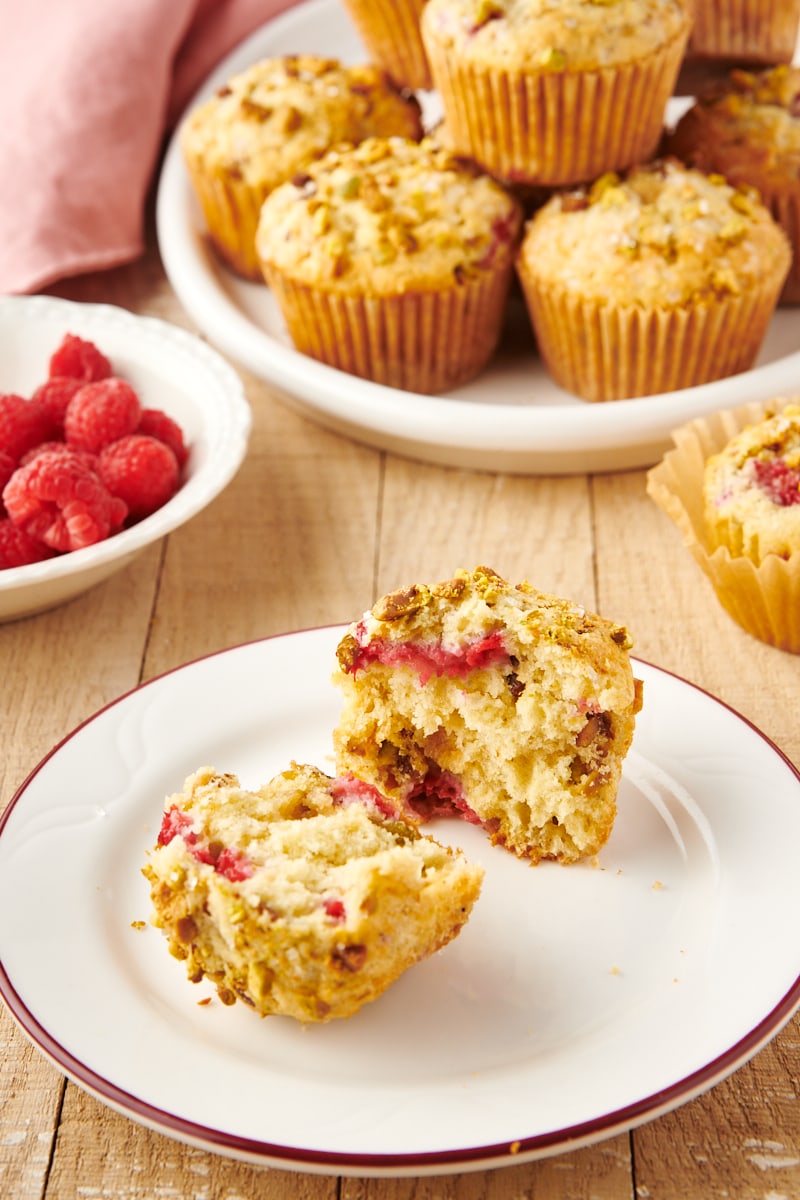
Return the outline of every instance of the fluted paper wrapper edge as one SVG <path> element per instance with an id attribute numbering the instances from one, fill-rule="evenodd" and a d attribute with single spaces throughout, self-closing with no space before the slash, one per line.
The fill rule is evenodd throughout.
<path id="1" fill-rule="evenodd" d="M 759 422 L 784 407 L 789 399 L 778 398 L 766 404 L 753 403 L 698 418 L 672 432 L 674 447 L 647 475 L 647 494 L 678 527 L 689 550 L 708 578 L 723 609 L 751 636 L 785 651 L 800 653 L 800 551 L 787 560 L 770 554 L 758 566 L 746 557 L 732 557 L 727 548 L 709 546 L 704 520 L 702 487 L 704 466 L 707 459 L 724 448 L 731 438 L 747 425 Z"/>

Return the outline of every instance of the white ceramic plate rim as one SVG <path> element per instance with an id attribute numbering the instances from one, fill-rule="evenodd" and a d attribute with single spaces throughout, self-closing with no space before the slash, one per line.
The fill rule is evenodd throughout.
<path id="1" fill-rule="evenodd" d="M 669 443 L 669 432 L 691 418 L 753 399 L 765 400 L 794 389 L 800 368 L 800 351 L 769 361 L 735 377 L 677 392 L 604 404 L 587 404 L 559 389 L 542 372 L 538 384 L 544 401 L 534 396 L 531 404 L 507 404 L 494 399 L 504 382 L 491 366 L 477 382 L 446 397 L 429 397 L 376 385 L 326 366 L 295 351 L 286 338 L 257 324 L 241 299 L 258 286 L 240 282 L 220 265 L 206 243 L 202 222 L 182 159 L 177 131 L 168 148 L 157 190 L 157 235 L 166 272 L 182 304 L 202 329 L 230 356 L 298 402 L 311 415 L 369 443 L 441 462 L 503 470 L 573 471 L 650 465 Z M 216 68 L 188 106 L 192 108 L 235 73 L 263 56 L 310 49 L 343 57 L 365 57 L 338 0 L 307 0 L 265 24 Z M 793 314 L 783 309 L 777 318 L 787 326 Z"/>
<path id="2" fill-rule="evenodd" d="M 771 979 L 762 984 L 752 956 L 744 955 L 736 934 L 731 934 L 732 944 L 697 943 L 703 959 L 708 958 L 723 975 L 730 969 L 743 984 L 756 989 L 752 1011 L 735 987 L 725 997 L 725 1010 L 742 1006 L 735 1020 L 736 1036 L 704 1054 L 704 1032 L 692 1053 L 700 1053 L 691 1068 L 671 1079 L 660 1064 L 654 1075 L 634 1064 L 631 1091 L 624 1103 L 592 1114 L 582 1110 L 583 1096 L 570 1093 L 553 1099 L 562 1112 L 575 1115 L 548 1128 L 527 1126 L 525 1103 L 533 1103 L 538 1074 L 548 1064 L 516 1063 L 508 1070 L 476 1072 L 475 1097 L 485 1105 L 463 1139 L 450 1130 L 429 1135 L 426 1149 L 385 1146 L 367 1123 L 345 1134 L 338 1147 L 336 1127 L 321 1133 L 299 1121 L 292 1137 L 271 1138 L 268 1127 L 254 1137 L 250 1122 L 244 1131 L 236 1125 L 250 1109 L 238 1110 L 229 1123 L 187 1117 L 185 1105 L 198 1102 L 181 1092 L 182 1084 L 148 1075 L 146 1085 L 131 1085 L 113 1050 L 120 1033 L 108 1011 L 120 1006 L 129 1016 L 152 1005 L 151 989 L 162 985 L 145 975 L 146 987 L 131 989 L 131 978 L 110 952 L 105 936 L 95 946 L 88 926 L 80 923 L 80 913 L 58 912 L 61 897 L 77 886 L 81 905 L 113 913 L 117 938 L 132 916 L 129 901 L 114 897 L 111 890 L 97 882 L 98 861 L 118 865 L 121 836 L 128 840 L 133 827 L 137 843 L 152 845 L 154 833 L 141 831 L 142 813 L 157 826 L 160 815 L 160 796 L 142 795 L 143 778 L 129 793 L 119 813 L 120 825 L 86 816 L 98 794 L 113 796 L 115 784 L 124 792 L 128 757 L 131 777 L 154 757 L 146 752 L 174 742 L 174 762 L 160 761 L 156 769 L 172 782 L 206 760 L 209 731 L 221 721 L 224 736 L 239 737 L 238 728 L 224 729 L 229 699 L 256 680 L 278 679 L 266 708 L 275 704 L 276 745 L 269 752 L 280 757 L 279 770 L 303 746 L 314 750 L 309 759 L 326 755 L 320 730 L 305 729 L 305 715 L 320 701 L 328 717 L 329 663 L 343 628 L 332 627 L 265 639 L 202 658 L 148 682 L 101 710 L 62 740 L 34 770 L 15 795 L 0 822 L 0 891 L 17 914 L 39 909 L 30 919 L 37 934 L 28 941 L 22 928 L 18 933 L 7 924 L 0 931 L 0 992 L 16 1021 L 30 1040 L 68 1076 L 108 1105 L 137 1121 L 180 1140 L 247 1161 L 325 1174 L 384 1175 L 415 1175 L 474 1170 L 526 1161 L 600 1140 L 651 1119 L 682 1104 L 711 1087 L 749 1059 L 781 1029 L 800 1005 L 800 949 L 787 940 L 779 963 L 771 946 L 765 949 Z M 638 729 L 629 769 L 633 780 L 644 779 L 650 770 L 658 788 L 665 764 L 674 770 L 676 779 L 689 769 L 679 760 L 671 761 L 670 740 L 694 739 L 689 757 L 707 780 L 695 797 L 676 783 L 679 812 L 697 810 L 686 828 L 698 844 L 691 854 L 694 867 L 687 872 L 688 915 L 694 920 L 703 914 L 691 911 L 705 893 L 694 894 L 695 874 L 715 880 L 730 901 L 738 889 L 748 893 L 747 904 L 755 904 L 754 922 L 765 912 L 779 915 L 793 929 L 800 914 L 800 894 L 794 873 L 782 875 L 781 865 L 773 860 L 756 881 L 739 878 L 742 863 L 726 861 L 725 851 L 717 862 L 715 844 L 720 834 L 727 837 L 726 824 L 742 822 L 744 837 L 757 836 L 757 827 L 772 827 L 768 814 L 800 823 L 796 810 L 800 773 L 760 731 L 733 710 L 691 684 L 659 668 L 637 661 L 637 673 L 642 675 L 653 714 L 649 729 Z M 175 989 L 178 1014 L 168 1012 L 166 1040 L 162 1037 L 152 1052 L 148 1045 L 137 1054 L 179 1056 L 188 1048 L 192 1057 L 199 1056 L 201 1069 L 221 1062 L 235 1076 L 243 1068 L 229 1048 L 216 1060 L 203 1037 L 196 1038 L 191 1027 L 196 998 L 179 965 L 171 961 L 156 930 L 147 931 L 153 938 L 153 963 Z M 318 1041 L 307 1051 L 299 1050 L 296 1083 L 300 1100 L 307 1105 L 318 1093 L 323 1112 L 332 1101 L 345 1110 L 354 1096 L 377 1113 L 394 1094 L 381 1076 L 368 1076 L 362 1086 L 342 1084 L 338 1078 L 306 1079 L 307 1062 L 304 1055 L 325 1057 L 325 1041 Z M 240 1012 L 247 1025 L 245 1046 L 255 1055 L 259 1037 L 274 1037 L 271 1053 L 278 1052 L 275 1068 L 263 1069 L 263 1092 L 268 1094 L 270 1081 L 285 1084 L 293 1079 L 297 1040 L 291 1030 L 260 1022 L 240 1006 L 235 1010 L 218 1010 L 223 1025 Z M 569 887 L 591 886 L 602 878 L 606 888 L 612 873 L 602 877 L 588 869 L 581 874 L 567 875 L 572 869 L 555 868 L 549 881 L 487 843 L 473 828 L 454 823 L 457 829 L 475 833 L 479 840 L 471 845 L 470 852 L 495 856 L 484 861 L 501 881 L 519 868 L 525 869 L 525 881 L 542 879 L 546 890 L 569 878 Z M 74 957 L 79 1012 L 77 1049 L 67 1044 L 76 1034 L 69 1026 L 69 1002 L 58 996 L 56 1008 L 49 974 L 47 987 L 41 986 L 41 960 L 48 964 L 56 941 L 67 939 L 63 952 Z M 406 1098 L 407 1091 L 426 1126 L 436 1128 L 443 1097 L 458 1101 L 458 1089 L 464 1086 L 457 1074 L 453 1083 L 444 1077 L 431 1082 L 429 1090 L 400 1089 L 398 1095 Z M 362 1026 L 356 1024 L 368 1010 L 341 1026 L 346 1026 L 344 1046 L 353 1048 L 361 1037 L 391 1039 L 397 1028 L 384 1023 L 399 1012 L 390 1005 L 382 1013 L 375 1004 Z M 503 1111 L 499 1122 L 510 1126 L 498 1136 L 487 1141 L 475 1132 L 491 1124 L 485 1102 L 497 1101 L 499 1086 L 505 1091 L 509 1083 L 526 1099 L 520 1112 Z M 80 802 L 61 810 L 62 784 L 76 764 L 81 767 L 85 760 L 87 789 Z M 674 1016 L 682 1035 L 686 1020 L 703 1018 L 697 999 L 714 1004 L 716 981 L 713 977 L 696 994 L 690 990 L 686 1008 Z M 726 777 L 725 790 L 730 792 L 735 811 L 715 828 L 722 780 L 714 775 L 717 767 L 733 755 L 731 778 Z M 615 1048 L 604 1046 L 602 1027 L 596 1035 L 591 1033 L 581 1049 L 581 1063 L 587 1048 L 602 1061 Z M 12 862 L 31 840 L 36 843 L 33 878 L 23 860 L 16 874 Z M 459 961 L 440 957 L 428 973 L 426 987 L 437 974 L 459 971 Z M 205 720 L 206 729 L 185 728 L 181 720 L 192 705 L 194 714 L 213 708 Z M 300 704 L 302 729 L 282 725 L 283 709 Z M 600 858 L 613 867 L 620 850 L 613 847 L 618 827 Z M 759 809 L 747 812 L 751 790 L 769 777 L 769 785 L 754 800 Z M 95 965 L 89 980 L 81 984 L 81 961 L 86 956 Z M 626 872 L 636 874 L 636 856 L 646 852 L 646 846 L 638 845 L 626 864 Z M 666 810 L 650 830 L 668 831 L 672 818 Z M 659 1022 L 661 1001 L 654 998 L 645 1020 Z M 662 1023 L 653 1031 L 655 1042 L 670 1040 L 670 1031 Z M 127 866 L 138 876 L 138 850 L 126 846 L 124 853 L 135 858 Z M 290 1058 L 281 1075 L 280 1049 L 285 1038 Z M 58 854 L 55 860 L 45 841 L 49 835 L 58 839 Z M 287 680 L 286 663 L 298 664 L 298 680 Z M 177 1085 L 180 1103 L 163 1101 L 168 1082 L 173 1096 Z M 664 719 L 677 722 L 674 734 L 663 735 Z M 784 829 L 786 846 L 794 846 L 796 830 Z M 625 1065 L 617 1056 L 607 1067 L 625 1071 Z M 629 1002 L 620 1018 L 629 1021 L 635 1010 Z M 95 838 L 86 838 L 87 820 L 94 821 Z M 215 1077 L 218 1088 L 233 1087 L 217 1072 Z M 464 940 L 476 919 L 476 914 L 453 947 Z M 406 1003 L 420 982 L 421 977 L 406 990 Z M 256 726 L 263 715 L 256 699 L 254 713 Z M 643 880 L 648 881 L 652 863 L 643 864 Z M 744 797 L 745 807 L 737 817 L 735 807 Z M 704 806 L 714 810 L 716 816 L 705 819 Z M 57 826 L 57 834 L 46 834 L 47 825 Z M 567 947 L 570 954 L 577 949 L 583 955 L 587 947 Z M 126 1028 L 127 1037 L 136 1038 L 136 1029 Z M 477 1054 L 477 1047 L 467 1046 L 467 1056 Z M 67 768 L 62 761 L 72 756 L 73 767 Z M 237 769 L 237 764 L 226 762 L 222 769 Z M 644 775 L 639 775 L 643 763 L 651 763 Z M 77 883 L 68 876 L 77 867 Z M 45 918 L 53 913 L 52 929 Z M 736 781 L 749 776 L 741 787 Z M 82 950 L 88 934 L 90 945 Z M 675 849 L 667 836 L 670 853 Z M 720 1020 L 717 1009 L 712 1020 Z"/>
<path id="3" fill-rule="evenodd" d="M 207 373 L 209 397 L 203 401 L 212 436 L 213 451 L 164 507 L 129 528 L 95 545 L 28 565 L 0 570 L 0 593 L 76 575 L 133 554 L 172 531 L 202 509 L 229 484 L 246 453 L 252 417 L 239 376 L 221 356 L 197 336 L 157 318 L 138 315 L 115 305 L 82 303 L 46 296 L 0 296 L 0 323 L 17 322 L 56 327 L 96 340 L 102 350 L 104 334 L 146 345 L 153 354 L 164 354 L 201 364 Z M 39 381 L 46 377 L 46 362 L 56 346 L 43 340 Z"/>

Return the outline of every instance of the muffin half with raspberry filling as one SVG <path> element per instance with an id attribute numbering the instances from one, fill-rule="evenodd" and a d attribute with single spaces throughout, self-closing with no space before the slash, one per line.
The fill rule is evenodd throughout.
<path id="1" fill-rule="evenodd" d="M 186 780 L 183 791 L 167 798 L 159 837 L 143 869 L 151 888 L 153 923 L 164 931 L 172 954 L 185 962 L 190 980 L 211 979 L 225 1004 L 241 1000 L 262 1015 L 281 1014 L 309 1023 L 348 1017 L 379 996 L 410 967 L 447 944 L 460 932 L 480 891 L 484 870 L 395 817 L 393 806 L 374 789 L 347 779 L 334 780 L 313 766 L 295 764 L 255 792 L 241 787 L 237 776 L 203 768 Z"/>
<path id="2" fill-rule="evenodd" d="M 631 641 L 625 629 L 567 600 L 540 592 L 527 582 L 511 585 L 489 568 L 479 567 L 434 585 L 418 584 L 388 594 L 348 630 L 338 646 L 335 680 L 344 695 L 343 711 L 334 735 L 338 771 L 374 785 L 412 819 L 458 816 L 483 827 L 493 841 L 534 862 L 545 857 L 567 863 L 598 852 L 612 831 L 623 761 L 631 743 L 642 696 L 629 656 Z"/>

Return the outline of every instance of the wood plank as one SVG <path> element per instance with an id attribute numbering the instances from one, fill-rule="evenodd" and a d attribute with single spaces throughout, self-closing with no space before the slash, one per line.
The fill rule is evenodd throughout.
<path id="1" fill-rule="evenodd" d="M 594 589 L 591 514 L 588 486 L 584 477 L 536 478 L 486 474 L 415 463 L 388 455 L 382 507 L 377 584 L 378 594 L 409 583 L 446 579 L 459 567 L 491 566 L 512 583 L 527 578 L 535 587 L 594 606 Z"/>
<path id="2" fill-rule="evenodd" d="M 630 1152 L 628 1135 L 620 1135 L 597 1145 L 530 1163 L 488 1171 L 405 1179 L 358 1180 L 346 1179 L 342 1181 L 341 1200 L 631 1200 Z"/>
<path id="3" fill-rule="evenodd" d="M 721 608 L 712 589 L 666 517 L 646 496 L 644 472 L 595 479 L 598 577 L 601 605 L 620 613 L 635 637 L 635 654 L 696 682 L 751 720 L 795 762 L 800 762 L 800 736 L 795 705 L 786 699 L 797 695 L 798 657 L 759 643 L 739 628 Z M 800 1068 L 797 1020 L 749 1064 L 711 1092 L 670 1115 L 637 1130 L 633 1136 L 637 1195 L 665 1200 L 685 1200 L 686 1196 L 735 1197 L 739 1200 L 765 1200 L 800 1195 L 800 1107 L 797 1103 Z"/>
<path id="4" fill-rule="evenodd" d="M 50 1160 L 66 1080 L 32 1046 L 19 1032 L 5 1009 L 0 1006 L 0 1195 L 11 1200 L 41 1200 Z"/>
<path id="5" fill-rule="evenodd" d="M 247 458 L 236 478 L 210 508 L 169 539 L 158 606 L 144 672 L 148 677 L 206 653 L 263 636 L 349 620 L 360 614 L 371 594 L 381 466 L 380 454 L 326 432 L 276 401 L 262 384 L 243 373 L 253 413 L 253 429 Z"/>
<path id="6" fill-rule="evenodd" d="M 4 740 L 0 758 L 0 795 L 4 805 L 42 756 L 84 719 L 138 682 L 143 647 L 146 639 L 161 560 L 161 550 L 154 546 L 115 576 L 66 605 L 34 617 L 0 625 L 0 680 L 14 680 L 13 686 L 0 687 L 0 728 Z"/>
<path id="7" fill-rule="evenodd" d="M 335 1178 L 312 1177 L 243 1163 L 184 1144 L 143 1127 L 99 1104 L 94 1098 L 69 1085 L 59 1128 L 57 1150 L 43 1200 L 87 1200 L 90 1196 L 103 1200 L 131 1200 L 135 1197 L 166 1200 L 337 1200 L 337 1182 Z"/>
<path id="8" fill-rule="evenodd" d="M 13 680 L 15 685 L 0 687 L 0 728 L 3 737 L 0 758 L 0 795 L 3 808 L 39 761 L 84 719 L 137 684 L 160 563 L 160 550 L 149 550 L 117 576 L 52 612 L 0 626 L 0 680 Z M 3 1012 L 0 1027 L 0 1194 L 20 1200 L 42 1196 L 64 1085 L 63 1077 L 43 1060 Z"/>
<path id="9" fill-rule="evenodd" d="M 706 1095 L 654 1123 L 641 1128 L 635 1135 L 635 1172 L 638 1194 L 660 1200 L 684 1200 L 688 1196 L 734 1197 L 738 1200 L 790 1200 L 800 1193 L 800 1025 L 797 1019 L 750 1063 Z"/>

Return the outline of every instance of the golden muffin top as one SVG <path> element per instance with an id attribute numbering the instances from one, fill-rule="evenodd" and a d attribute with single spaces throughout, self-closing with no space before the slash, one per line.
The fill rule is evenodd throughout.
<path id="1" fill-rule="evenodd" d="M 270 195 L 262 208 L 256 244 L 261 261 L 305 283 L 343 291 L 355 286 L 375 295 L 395 294 L 411 288 L 426 290 L 463 283 L 473 274 L 493 270 L 512 261 L 523 219 L 518 202 L 489 176 L 428 138 L 419 143 L 399 138 L 373 138 L 354 146 L 336 149 Z"/>
<path id="2" fill-rule="evenodd" d="M 192 111 L 182 129 L 181 142 L 185 157 L 211 172 L 229 174 L 265 191 L 290 178 L 294 172 L 339 143 L 354 143 L 373 135 L 419 138 L 423 132 L 419 103 L 411 94 L 401 91 L 374 65 L 343 66 L 337 59 L 311 55 L 290 55 L 261 61 L 230 79 L 215 95 Z"/>
<path id="3" fill-rule="evenodd" d="M 638 61 L 679 37 L 688 38 L 691 22 L 686 0 L 427 0 L 421 23 L 423 36 L 448 47 L 461 58 L 491 63 L 506 69 L 517 67 L 526 70 L 567 71 L 592 69 Z"/>
<path id="4" fill-rule="evenodd" d="M 584 298 L 640 307 L 673 308 L 726 295 L 737 295 L 763 280 L 784 278 L 792 258 L 787 238 L 752 189 L 735 188 L 718 175 L 708 175 L 669 159 L 634 168 L 624 176 L 608 173 L 591 185 L 554 195 L 528 222 L 519 253 L 527 276 L 540 285 L 556 287 Z"/>

